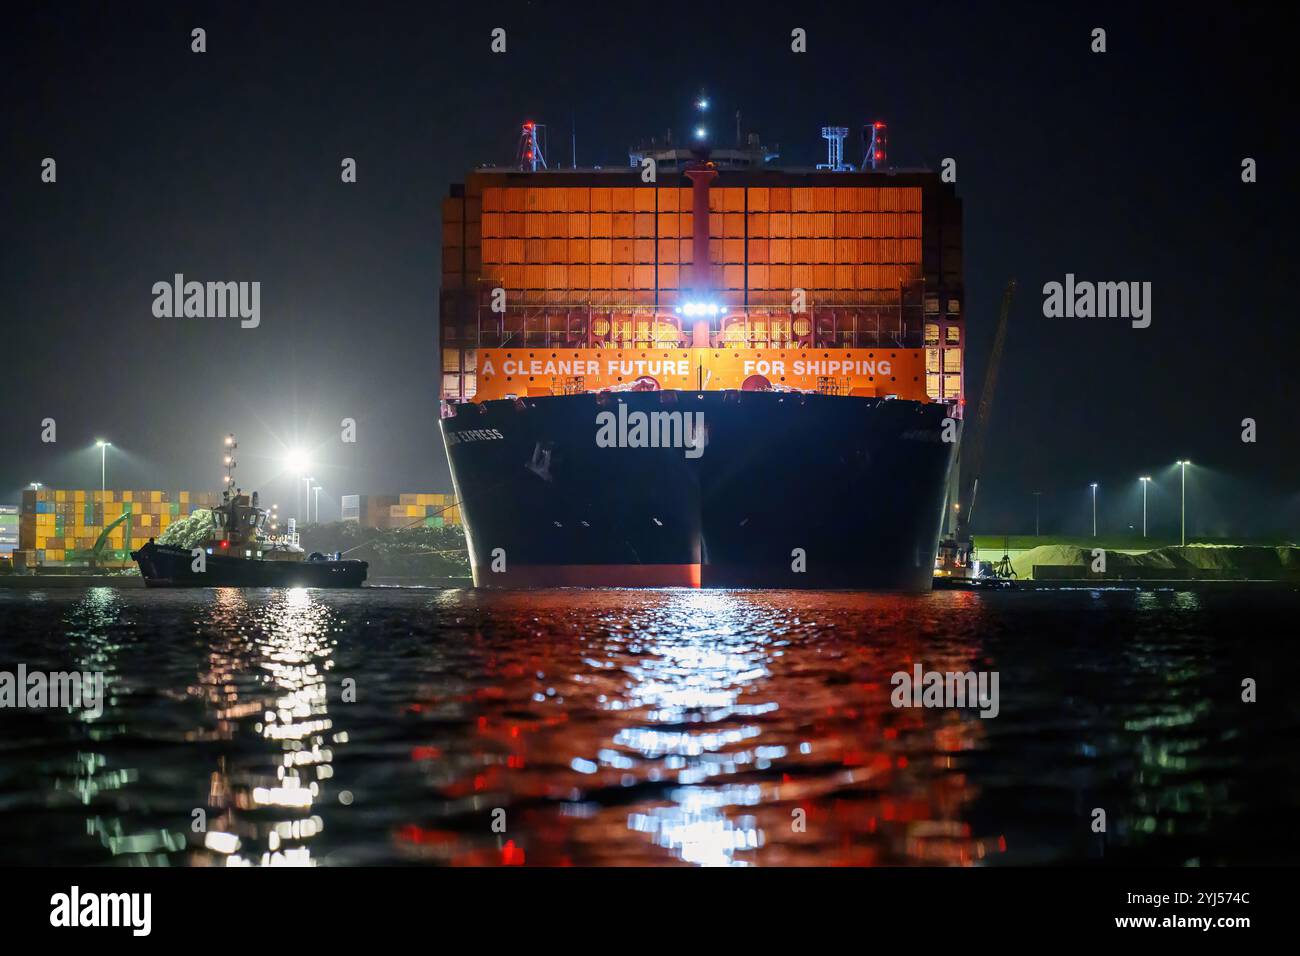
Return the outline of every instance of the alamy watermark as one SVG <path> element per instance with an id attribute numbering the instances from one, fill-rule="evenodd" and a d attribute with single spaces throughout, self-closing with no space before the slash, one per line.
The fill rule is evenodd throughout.
<path id="1" fill-rule="evenodd" d="M 995 718 L 999 712 L 999 671 L 940 672 L 936 671 L 924 671 L 921 663 L 916 662 L 912 672 L 900 671 L 893 673 L 890 682 L 894 688 L 891 692 L 890 701 L 895 708 L 921 707 L 930 708 L 980 708 L 980 718 Z"/>
<path id="2" fill-rule="evenodd" d="M 1051 281 L 1043 285 L 1043 315 L 1049 318 L 1129 318 L 1133 328 L 1147 328 L 1151 323 L 1151 282 L 1106 282 L 1076 281 L 1073 273 L 1067 273 L 1064 283 Z"/>
<path id="3" fill-rule="evenodd" d="M 123 927 L 131 929 L 133 935 L 138 937 L 151 935 L 152 894 L 136 892 L 129 893 L 83 892 L 74 884 L 68 893 L 57 893 L 51 896 L 50 926 L 58 928 L 101 927 Z"/>
<path id="4" fill-rule="evenodd" d="M 687 459 L 699 459 L 702 455 L 705 443 L 704 418 L 703 412 L 662 411 L 651 412 L 629 411 L 626 404 L 619 403 L 617 415 L 609 410 L 599 412 L 596 416 L 596 445 L 602 448 L 683 448 Z"/>
<path id="5" fill-rule="evenodd" d="M 214 282 L 185 281 L 183 274 L 177 273 L 172 282 L 160 281 L 153 284 L 153 316 L 160 318 L 184 317 L 209 318 L 239 317 L 241 328 L 257 328 L 260 323 L 260 281 Z"/>
<path id="6" fill-rule="evenodd" d="M 88 716 L 96 718 L 102 715 L 104 694 L 104 672 L 28 671 L 26 664 L 18 664 L 16 672 L 0 671 L 0 709 L 14 709 L 63 708 L 69 710 L 84 710 Z"/>

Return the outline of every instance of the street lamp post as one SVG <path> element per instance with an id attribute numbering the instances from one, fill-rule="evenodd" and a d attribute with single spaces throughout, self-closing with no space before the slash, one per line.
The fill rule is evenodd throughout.
<path id="1" fill-rule="evenodd" d="M 1180 532 L 1181 546 L 1186 546 L 1185 524 L 1186 510 L 1185 506 L 1186 502 L 1186 467 L 1192 463 L 1188 460 L 1180 460 L 1176 463 L 1181 469 L 1181 503 Z"/>
<path id="2" fill-rule="evenodd" d="M 1152 480 L 1150 476 L 1143 476 L 1139 479 L 1142 485 L 1143 499 L 1143 510 L 1142 535 L 1145 540 L 1147 536 L 1147 487 L 1150 481 Z"/>
<path id="3" fill-rule="evenodd" d="M 1091 483 L 1092 495 L 1093 528 L 1092 535 L 1095 539 L 1097 535 L 1097 496 L 1098 482 Z"/>
<path id="4" fill-rule="evenodd" d="M 101 495 L 106 491 L 106 453 L 107 447 L 111 447 L 111 443 L 103 440 L 97 440 L 96 444 L 101 450 Z"/>
<path id="5" fill-rule="evenodd" d="M 1035 499 L 1035 535 L 1036 537 L 1040 536 L 1040 523 L 1039 519 L 1040 515 L 1040 504 L 1041 492 L 1039 491 L 1032 492 Z"/>
<path id="6" fill-rule="evenodd" d="M 304 475 L 302 480 L 306 483 L 306 502 L 307 522 L 311 522 L 311 492 L 312 484 L 315 480 L 313 477 Z M 301 508 L 300 510 L 300 518 L 301 516 Z"/>

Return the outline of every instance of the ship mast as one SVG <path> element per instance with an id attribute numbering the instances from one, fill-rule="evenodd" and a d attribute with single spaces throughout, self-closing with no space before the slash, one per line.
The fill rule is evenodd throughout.
<path id="1" fill-rule="evenodd" d="M 229 433 L 225 438 L 226 453 L 224 459 L 224 464 L 226 468 L 225 483 L 223 490 L 223 500 L 228 502 L 235 489 L 234 482 L 234 473 L 237 463 L 235 456 L 235 452 L 238 446 L 233 433 Z"/>

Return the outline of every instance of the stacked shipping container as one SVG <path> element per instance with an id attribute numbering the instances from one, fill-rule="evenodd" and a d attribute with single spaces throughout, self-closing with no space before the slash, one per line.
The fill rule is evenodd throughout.
<path id="1" fill-rule="evenodd" d="M 950 400 L 960 396 L 961 349 L 960 206 L 951 189 L 932 174 L 822 174 L 764 171 L 721 175 L 709 193 L 709 292 L 725 313 L 712 344 L 716 347 L 840 347 L 889 344 L 928 349 L 929 395 Z M 477 171 L 443 203 L 443 392 L 448 399 L 471 399 L 475 393 L 475 348 L 525 345 L 664 348 L 687 347 L 688 334 L 674 314 L 694 283 L 692 194 L 683 176 L 667 175 L 657 184 L 642 184 L 637 173 L 526 173 Z M 488 307 L 488 296 L 497 288 L 505 290 L 506 312 L 498 315 Z M 805 290 L 807 313 L 790 314 L 794 289 Z"/>
<path id="2" fill-rule="evenodd" d="M 404 493 L 394 496 L 346 495 L 342 497 L 342 520 L 355 521 L 364 527 L 392 529 L 403 529 L 417 526 L 436 527 L 461 524 L 460 514 L 453 495 L 436 493 Z"/>
<path id="3" fill-rule="evenodd" d="M 151 537 L 158 537 L 171 523 L 189 516 L 195 508 L 212 508 L 220 503 L 219 492 L 203 492 L 151 490 L 74 490 L 41 489 L 24 491 L 19 524 L 19 549 L 29 553 L 28 562 L 43 565 L 85 562 L 85 552 L 92 548 L 105 527 L 129 512 L 130 538 L 125 520 L 111 531 L 101 555 L 102 560 L 126 562 L 130 560 L 130 551 L 141 547 Z"/>

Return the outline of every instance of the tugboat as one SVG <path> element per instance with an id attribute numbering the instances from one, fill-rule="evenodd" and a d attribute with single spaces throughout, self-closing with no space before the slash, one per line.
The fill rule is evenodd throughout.
<path id="1" fill-rule="evenodd" d="M 222 504 L 213 510 L 217 528 L 209 538 L 191 548 L 156 543 L 153 538 L 132 554 L 148 587 L 310 587 L 325 588 L 360 587 L 365 580 L 369 563 L 314 552 L 308 556 L 299 545 L 296 529 L 277 535 L 267 529 L 268 511 L 260 507 L 258 492 L 248 495 L 234 485 L 235 451 L 237 447 L 233 434 L 226 437 L 226 487 L 222 495 Z"/>

